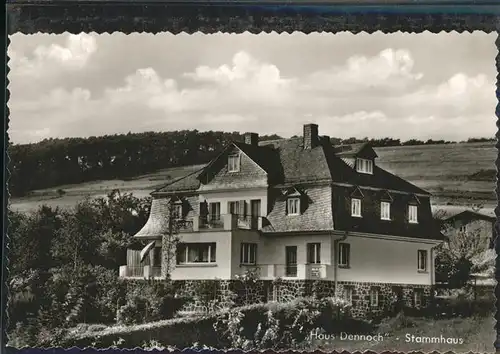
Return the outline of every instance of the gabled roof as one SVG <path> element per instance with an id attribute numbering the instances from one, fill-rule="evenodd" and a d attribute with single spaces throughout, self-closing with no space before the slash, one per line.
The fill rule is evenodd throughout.
<path id="1" fill-rule="evenodd" d="M 496 217 L 491 216 L 477 212 L 470 210 L 466 210 L 443 220 L 445 221 L 443 222 L 449 222 L 457 220 L 464 220 L 468 221 L 473 220 L 483 220 L 493 222 L 495 222 L 496 218 Z"/>
<path id="2" fill-rule="evenodd" d="M 260 142 L 258 146 L 238 142 L 234 142 L 225 147 L 220 154 L 202 169 L 171 182 L 152 193 L 152 195 L 177 191 L 196 191 L 200 186 L 200 179 L 232 146 L 239 149 L 262 168 L 268 175 L 269 185 L 279 187 L 289 187 L 299 184 L 317 183 L 321 182 L 332 183 L 343 183 L 363 187 L 370 187 L 387 190 L 395 190 L 403 192 L 424 195 L 431 194 L 407 181 L 384 170 L 375 165 L 373 169 L 373 174 L 365 174 L 357 172 L 349 164 L 353 157 L 362 153 L 377 155 L 368 143 L 337 146 L 333 146 L 327 137 L 320 137 L 318 146 L 311 149 L 304 149 L 302 137 Z"/>
<path id="3" fill-rule="evenodd" d="M 326 181 L 331 180 L 331 175 L 325 155 L 321 145 L 312 149 L 304 149 L 302 136 L 298 138 L 293 138 L 262 142 L 258 145 L 274 150 L 277 155 L 278 160 L 272 164 L 276 174 L 278 184 L 287 185 L 309 182 Z"/>

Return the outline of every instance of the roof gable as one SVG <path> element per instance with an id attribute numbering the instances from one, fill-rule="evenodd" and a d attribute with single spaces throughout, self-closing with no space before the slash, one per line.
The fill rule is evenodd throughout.
<path id="1" fill-rule="evenodd" d="M 353 188 L 351 194 L 350 192 L 350 197 L 353 198 L 363 198 L 364 196 L 364 195 L 360 188 L 356 186 L 356 187 Z"/>
<path id="2" fill-rule="evenodd" d="M 380 192 L 380 199 L 383 201 L 387 201 L 391 202 L 395 200 L 394 199 L 390 192 L 386 190 L 384 190 Z"/>
<path id="3" fill-rule="evenodd" d="M 497 221 L 495 217 L 484 214 L 470 210 L 466 210 L 464 211 L 459 213 L 455 215 L 445 219 L 444 221 L 447 222 L 458 220 L 470 221 L 475 220 L 483 220 L 493 222 Z"/>
<path id="4" fill-rule="evenodd" d="M 198 177 L 203 184 L 207 183 L 214 177 L 217 170 L 222 166 L 226 166 L 228 162 L 227 157 L 235 152 L 236 149 L 240 153 L 244 154 L 249 159 L 263 172 L 267 174 L 268 171 L 263 167 L 267 166 L 262 160 L 259 152 L 251 148 L 259 148 L 250 145 L 237 142 L 232 142 L 225 147 L 218 156 L 217 156 L 212 160 L 210 162 L 199 175 Z"/>

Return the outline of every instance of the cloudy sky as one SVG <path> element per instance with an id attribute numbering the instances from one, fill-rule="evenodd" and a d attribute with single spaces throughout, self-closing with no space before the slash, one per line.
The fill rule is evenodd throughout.
<path id="1" fill-rule="evenodd" d="M 319 124 L 321 134 L 339 137 L 381 137 L 461 140 L 470 137 L 493 136 L 496 131 L 494 110 L 496 105 L 495 90 L 495 34 L 476 33 L 426 34 L 309 34 L 242 34 L 192 35 L 150 34 L 13 35 L 8 51 L 10 58 L 10 138 L 15 143 L 35 142 L 45 138 L 87 136 L 120 133 L 187 129 L 274 133 L 285 137 L 301 133 L 302 124 L 312 122 Z"/>

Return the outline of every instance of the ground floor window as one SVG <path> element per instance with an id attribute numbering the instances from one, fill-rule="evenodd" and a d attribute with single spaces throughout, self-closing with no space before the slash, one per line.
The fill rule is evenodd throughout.
<path id="1" fill-rule="evenodd" d="M 177 255 L 176 264 L 203 263 L 216 263 L 216 243 L 180 243 L 177 247 Z"/>
<path id="2" fill-rule="evenodd" d="M 256 264 L 257 244 L 253 243 L 243 243 L 241 244 L 241 248 L 240 263 L 243 264 Z"/>
<path id="3" fill-rule="evenodd" d="M 352 304 L 353 296 L 353 288 L 351 287 L 344 287 L 343 292 L 343 299 L 348 302 Z"/>
<path id="4" fill-rule="evenodd" d="M 417 307 L 417 308 L 422 306 L 423 302 L 423 294 L 422 290 L 418 289 L 415 289 L 413 293 L 414 306 Z"/>
<path id="5" fill-rule="evenodd" d="M 379 289 L 377 288 L 372 288 L 370 291 L 370 306 L 374 307 L 378 307 L 379 305 Z"/>
<path id="6" fill-rule="evenodd" d="M 319 243 L 308 243 L 307 246 L 307 263 L 312 264 L 320 264 L 321 262 L 321 254 L 320 256 L 321 244 Z"/>

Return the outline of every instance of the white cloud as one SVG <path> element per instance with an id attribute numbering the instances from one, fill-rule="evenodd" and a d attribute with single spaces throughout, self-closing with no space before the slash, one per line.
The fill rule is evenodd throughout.
<path id="1" fill-rule="evenodd" d="M 379 90 L 384 88 L 395 89 L 403 89 L 418 81 L 423 77 L 423 73 L 417 73 L 413 72 L 414 66 L 414 61 L 409 51 L 402 49 L 397 50 L 389 48 L 382 51 L 375 56 L 371 57 L 357 55 L 350 57 L 344 65 L 340 66 L 334 66 L 326 70 L 320 71 L 312 74 L 309 79 L 308 89 L 320 89 L 338 91 L 357 91 L 367 89 L 375 89 Z"/>
<path id="2" fill-rule="evenodd" d="M 452 74 L 441 83 L 432 84 L 423 78 L 427 71 L 415 69 L 415 61 L 410 50 L 388 48 L 373 56 L 354 55 L 328 69 L 310 68 L 307 75 L 285 75 L 286 68 L 255 58 L 247 51 L 232 52 L 226 59 L 226 64 L 209 66 L 196 64 L 178 79 L 170 75 L 164 75 L 159 67 L 146 65 L 132 70 L 119 84 L 105 88 L 98 94 L 85 87 L 63 88 L 59 86 L 39 92 L 33 97 L 22 95 L 19 86 L 9 105 L 11 109 L 11 134 L 15 141 L 23 142 L 54 136 L 86 136 L 150 130 L 160 131 L 182 129 L 255 131 L 264 134 L 276 133 L 284 136 L 299 135 L 303 122 L 318 122 L 322 134 L 339 137 L 351 137 L 438 138 L 450 134 L 446 139 L 464 139 L 471 135 L 480 136 L 492 135 L 495 128 L 494 109 L 496 102 L 493 80 L 483 74 L 469 75 L 464 72 Z M 26 60 L 46 74 L 45 78 L 33 77 L 34 87 L 40 87 L 46 78 L 52 79 L 61 72 L 54 69 L 61 66 L 63 73 L 83 69 L 97 49 L 94 37 L 69 38 L 65 45 L 48 45 L 34 51 L 33 58 L 23 57 L 14 59 L 18 66 Z M 477 124 L 471 129 L 462 129 L 467 117 Z M 459 132 L 450 133 L 450 126 L 458 128 Z"/>
<path id="3" fill-rule="evenodd" d="M 82 69 L 92 55 L 97 49 L 96 39 L 91 35 L 83 33 L 77 35 L 69 34 L 66 39 L 65 45 L 53 44 L 49 46 L 45 46 L 41 45 L 35 48 L 32 53 L 19 53 L 13 50 L 8 51 L 10 59 L 9 66 L 11 70 L 10 75 L 23 76 L 28 76 L 32 78 L 37 78 L 54 74 L 54 71 L 67 70 Z"/>

